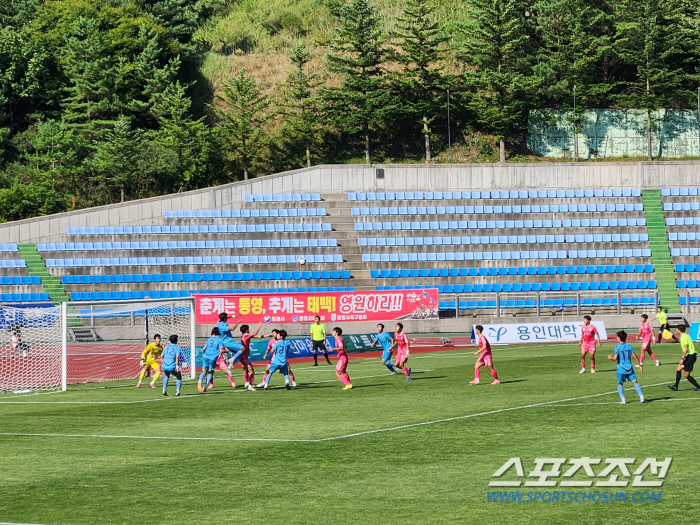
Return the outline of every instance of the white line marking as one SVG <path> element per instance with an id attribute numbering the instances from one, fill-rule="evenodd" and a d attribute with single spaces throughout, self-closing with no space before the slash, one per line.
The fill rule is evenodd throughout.
<path id="1" fill-rule="evenodd" d="M 408 424 L 380 429 L 369 430 L 342 435 L 313 439 L 267 438 L 236 438 L 202 437 L 154 436 L 114 435 L 92 434 L 80 434 L 1 432 L 0 436 L 17 437 L 46 437 L 79 438 L 130 439 L 165 440 L 232 442 L 240 441 L 261 442 L 285 442 L 308 443 L 318 443 L 400 430 L 449 422 L 531 408 L 558 406 L 562 403 L 587 399 L 613 394 L 617 394 L 617 390 L 607 392 L 530 404 L 487 411 L 448 418 Z M 666 385 L 669 383 L 666 382 L 644 386 L 647 388 Z"/>

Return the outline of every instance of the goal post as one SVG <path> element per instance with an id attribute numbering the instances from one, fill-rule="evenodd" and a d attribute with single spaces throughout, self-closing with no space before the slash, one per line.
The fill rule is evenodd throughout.
<path id="1" fill-rule="evenodd" d="M 193 298 L 174 298 L 170 299 L 151 299 L 65 302 L 58 306 L 18 308 L 0 304 L 0 388 L 3 392 L 24 393 L 46 390 L 65 390 L 72 384 L 134 379 L 139 375 L 141 354 L 145 347 L 158 333 L 163 347 L 169 344 L 170 335 L 178 335 L 178 343 L 184 354 L 183 375 L 194 378 L 197 357 Z"/>

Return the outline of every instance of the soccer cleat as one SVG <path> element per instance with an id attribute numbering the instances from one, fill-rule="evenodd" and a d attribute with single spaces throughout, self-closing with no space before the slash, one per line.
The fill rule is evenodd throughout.
<path id="1" fill-rule="evenodd" d="M 149 386 L 151 388 L 155 389 L 156 387 L 154 383 L 150 383 Z"/>
<path id="2" fill-rule="evenodd" d="M 481 382 L 480 381 L 475 379 L 475 380 L 469 382 L 469 384 L 473 385 L 477 385 Z"/>
<path id="3" fill-rule="evenodd" d="M 244 388 L 248 388 L 250 385 L 251 384 L 247 381 L 246 381 L 244 386 L 246 387 Z"/>
<path id="4" fill-rule="evenodd" d="M 287 390 L 291 390 L 291 387 L 289 383 L 286 383 L 285 386 Z"/>
<path id="5" fill-rule="evenodd" d="M 389 374 L 391 375 L 395 375 L 399 374 L 395 371 L 394 371 Z"/>
<path id="6" fill-rule="evenodd" d="M 264 385 L 263 388 L 264 391 L 267 391 L 268 388 L 267 385 Z"/>
<path id="7" fill-rule="evenodd" d="M 197 387 L 199 392 L 203 392 L 203 389 L 201 381 L 199 381 Z"/>
<path id="8" fill-rule="evenodd" d="M 411 381 L 412 378 L 409 376 L 407 376 L 406 379 L 406 381 Z"/>
<path id="9" fill-rule="evenodd" d="M 138 382 L 136 386 L 136 388 L 140 388 L 141 386 L 141 382 Z"/>
<path id="10" fill-rule="evenodd" d="M 292 387 L 297 387 L 297 385 L 295 381 L 293 379 L 292 383 Z"/>
<path id="11" fill-rule="evenodd" d="M 353 388 L 353 385 L 351 384 L 344 386 L 343 390 L 348 390 Z"/>
<path id="12" fill-rule="evenodd" d="M 635 366 L 637 367 L 637 368 L 641 370 L 642 367 L 643 366 L 639 364 Z"/>
<path id="13" fill-rule="evenodd" d="M 640 397 L 640 403 L 645 403 L 647 402 L 645 398 L 643 397 L 644 396 Z"/>
<path id="14" fill-rule="evenodd" d="M 492 385 L 496 385 L 500 384 L 500 381 L 498 379 L 494 380 L 491 384 Z"/>
<path id="15" fill-rule="evenodd" d="M 255 387 L 251 386 L 253 385 L 248 385 L 247 389 L 250 391 L 256 391 Z"/>
<path id="16" fill-rule="evenodd" d="M 677 391 L 678 389 L 678 387 L 674 385 L 669 385 L 668 388 L 674 391 Z"/>
<path id="17" fill-rule="evenodd" d="M 591 368 L 591 373 L 595 373 L 595 369 L 593 368 Z"/>
<path id="18" fill-rule="evenodd" d="M 176 397 L 181 395 L 180 391 L 176 391 Z"/>
<path id="19" fill-rule="evenodd" d="M 659 360 L 656 360 L 655 362 L 655 366 L 660 366 L 660 364 Z"/>
<path id="20" fill-rule="evenodd" d="M 585 373 L 586 369 L 585 371 L 585 368 L 581 368 L 580 372 L 578 373 L 581 374 Z"/>
<path id="21" fill-rule="evenodd" d="M 256 385 L 259 388 L 261 388 L 265 386 L 265 385 L 264 381 Z"/>
<path id="22" fill-rule="evenodd" d="M 694 391 L 700 391 L 700 388 L 695 388 Z"/>
<path id="23" fill-rule="evenodd" d="M 234 382 L 232 383 L 231 384 L 232 388 L 235 389 L 237 388 L 237 386 L 235 382 Z"/>
<path id="24" fill-rule="evenodd" d="M 620 403 L 620 404 L 625 405 L 626 403 L 626 399 L 622 399 Z"/>
<path id="25" fill-rule="evenodd" d="M 314 366 L 318 366 L 318 363 L 314 363 L 313 367 Z"/>
<path id="26" fill-rule="evenodd" d="M 166 391 L 163 391 L 162 395 L 165 396 L 167 396 L 168 395 Z"/>

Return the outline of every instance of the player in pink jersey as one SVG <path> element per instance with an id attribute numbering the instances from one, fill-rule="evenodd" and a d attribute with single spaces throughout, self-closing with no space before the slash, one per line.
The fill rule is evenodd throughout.
<path id="1" fill-rule="evenodd" d="M 642 313 L 641 318 L 642 322 L 639 328 L 639 332 L 637 336 L 638 341 L 641 337 L 642 343 L 640 361 L 637 367 L 641 369 L 647 351 L 651 357 L 655 362 L 657 367 L 661 364 L 651 349 L 651 345 L 656 343 L 654 337 L 652 325 L 648 321 L 648 315 Z"/>
<path id="2" fill-rule="evenodd" d="M 591 317 L 587 315 L 584 318 L 584 323 L 582 327 L 582 334 L 581 339 L 578 345 L 581 347 L 581 369 L 579 373 L 585 373 L 585 357 L 588 352 L 590 355 L 591 373 L 595 373 L 595 359 L 596 341 L 599 349 L 601 345 L 599 334 L 595 326 L 591 324 Z"/>
<path id="3" fill-rule="evenodd" d="M 233 368 L 233 363 L 230 359 L 230 354 L 225 352 L 220 354 L 216 361 L 214 370 L 219 370 L 224 372 L 227 376 L 232 388 L 235 389 L 237 388 L 232 372 Z M 213 380 L 213 372 L 212 370 L 211 378 L 209 383 L 207 387 L 207 390 L 214 387 Z"/>
<path id="4" fill-rule="evenodd" d="M 406 377 L 406 381 L 411 381 L 411 368 L 405 367 L 410 354 L 410 345 L 408 337 L 403 330 L 403 323 L 397 323 L 393 342 L 391 348 L 397 347 L 397 354 L 395 364 L 398 367 L 403 371 Z"/>
<path id="5" fill-rule="evenodd" d="M 243 347 L 243 352 L 239 357 L 239 361 L 243 367 L 245 387 L 251 391 L 255 391 L 254 384 L 254 368 L 250 359 L 250 345 L 253 338 L 257 337 L 263 324 L 262 320 L 258 325 L 257 329 L 254 333 L 250 333 L 250 328 L 247 324 L 240 327 L 241 335 L 241 343 Z"/>
<path id="6" fill-rule="evenodd" d="M 475 379 L 469 383 L 477 386 L 480 382 L 480 368 L 485 365 L 489 370 L 494 380 L 491 384 L 496 385 L 500 384 L 497 373 L 493 366 L 492 354 L 490 344 L 486 337 L 483 334 L 483 325 L 478 325 L 474 327 L 479 349 L 472 354 L 475 355 L 480 354 L 478 359 L 474 367 Z"/>
<path id="7" fill-rule="evenodd" d="M 265 353 L 262 360 L 267 359 L 269 354 L 271 358 L 274 357 L 274 346 L 279 341 L 275 338 L 280 330 L 273 329 L 269 337 L 271 338 L 269 342 Z M 255 386 L 262 389 L 265 385 L 265 379 L 270 373 L 270 365 L 269 362 L 264 373 L 263 381 Z M 288 367 L 289 376 L 291 380 L 292 387 L 296 387 L 297 385 L 295 381 L 294 375 L 292 372 L 291 367 L 288 363 L 287 367 Z"/>
<path id="8" fill-rule="evenodd" d="M 348 390 L 353 388 L 352 384 L 346 370 L 348 362 L 348 358 L 342 336 L 342 329 L 336 326 L 333 330 L 333 336 L 335 339 L 335 346 L 338 359 L 336 367 L 336 377 L 345 385 L 343 390 Z"/>

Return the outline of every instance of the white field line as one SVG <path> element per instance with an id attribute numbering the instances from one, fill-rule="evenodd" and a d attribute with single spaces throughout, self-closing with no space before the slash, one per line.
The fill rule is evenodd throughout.
<path id="1" fill-rule="evenodd" d="M 455 421 L 519 410 L 542 407 L 558 406 L 562 403 L 587 399 L 613 394 L 617 394 L 617 390 L 607 392 L 530 404 L 487 411 L 459 416 L 402 425 L 322 438 L 310 439 L 274 438 L 196 437 L 168 436 L 146 436 L 99 434 L 73 434 L 51 433 L 7 432 L 1 432 L 0 436 L 19 437 L 47 437 L 70 438 L 138 439 L 151 440 L 164 440 L 230 442 L 284 442 L 307 443 L 319 443 L 394 431 Z M 668 382 L 649 385 L 645 388 L 667 385 Z"/>
<path id="2" fill-rule="evenodd" d="M 187 394 L 179 397 L 175 397 L 172 388 L 168 397 L 161 397 L 143 400 L 119 401 L 32 401 L 0 401 L 0 406 L 7 404 L 15 404 L 68 405 L 99 405 L 122 404 L 131 404 L 168 401 L 176 399 L 188 399 L 204 397 L 212 395 L 221 394 L 225 392 L 235 393 L 248 392 L 246 388 L 241 386 L 236 389 L 231 389 L 217 390 L 216 392 Z M 300 386 L 314 385 L 321 384 L 340 382 L 335 379 L 317 381 L 300 383 Z M 360 379 L 382 377 L 388 377 L 392 374 L 386 373 L 377 375 L 355 376 L 351 379 Z M 411 373 L 422 373 L 434 371 L 433 369 L 416 369 Z M 283 389 L 285 385 L 278 385 L 274 386 L 268 386 L 268 390 L 279 389 Z M 158 387 L 154 390 L 158 390 L 162 387 Z"/>

